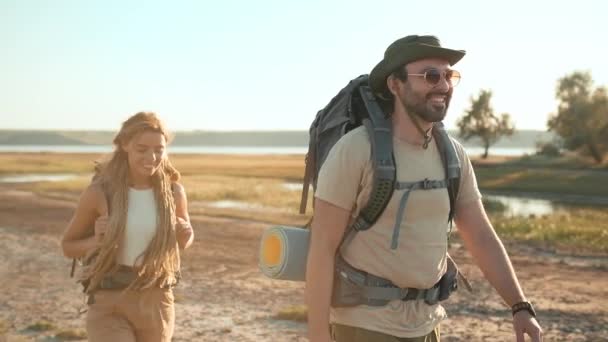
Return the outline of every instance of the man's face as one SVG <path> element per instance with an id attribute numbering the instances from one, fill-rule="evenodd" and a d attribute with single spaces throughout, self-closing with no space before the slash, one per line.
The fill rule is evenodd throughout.
<path id="1" fill-rule="evenodd" d="M 445 118 L 453 90 L 451 83 L 445 77 L 445 73 L 451 70 L 448 62 L 441 59 L 424 59 L 410 63 L 404 67 L 408 76 L 405 82 L 398 81 L 402 84 L 398 89 L 397 97 L 403 106 L 409 113 L 418 115 L 423 120 L 429 122 L 439 122 Z M 437 76 L 437 72 L 440 75 L 439 80 L 436 84 L 428 81 L 432 79 L 429 75 Z M 427 72 L 427 77 L 423 76 Z"/>

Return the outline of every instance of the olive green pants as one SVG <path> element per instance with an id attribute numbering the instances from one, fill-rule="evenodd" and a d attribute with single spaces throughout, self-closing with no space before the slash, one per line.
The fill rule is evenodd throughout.
<path id="1" fill-rule="evenodd" d="M 411 338 L 397 337 L 361 328 L 337 324 L 332 324 L 331 328 L 333 340 L 336 342 L 440 342 L 440 336 L 439 325 L 430 333 L 424 336 Z"/>

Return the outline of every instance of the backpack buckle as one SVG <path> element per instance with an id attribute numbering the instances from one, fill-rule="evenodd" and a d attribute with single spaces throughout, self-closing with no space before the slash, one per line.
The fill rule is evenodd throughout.
<path id="1" fill-rule="evenodd" d="M 431 181 L 427 178 L 425 178 L 422 182 L 422 188 L 426 190 L 431 189 Z"/>
<path id="2" fill-rule="evenodd" d="M 425 290 L 424 296 L 424 300 L 426 304 L 430 305 L 434 305 L 438 303 L 439 301 L 439 290 L 440 290 L 438 286 L 433 286 L 435 287 Z"/>
<path id="3" fill-rule="evenodd" d="M 360 216 L 359 216 L 352 225 L 352 227 L 355 231 L 359 231 L 366 230 L 370 227 L 370 224 L 364 219 Z"/>

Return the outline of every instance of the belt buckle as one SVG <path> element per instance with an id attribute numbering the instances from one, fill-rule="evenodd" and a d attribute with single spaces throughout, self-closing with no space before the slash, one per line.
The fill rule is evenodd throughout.
<path id="1" fill-rule="evenodd" d="M 401 300 L 404 301 L 406 300 L 406 296 L 408 295 L 410 289 L 408 288 L 402 288 L 400 289 L 401 295 Z"/>

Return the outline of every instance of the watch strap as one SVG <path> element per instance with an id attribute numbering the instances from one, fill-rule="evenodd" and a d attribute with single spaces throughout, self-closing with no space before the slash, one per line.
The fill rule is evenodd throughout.
<path id="1" fill-rule="evenodd" d="M 518 312 L 523 311 L 527 311 L 534 317 L 536 317 L 536 313 L 531 303 L 527 301 L 523 301 L 515 304 L 511 307 L 512 315 L 514 315 Z"/>

